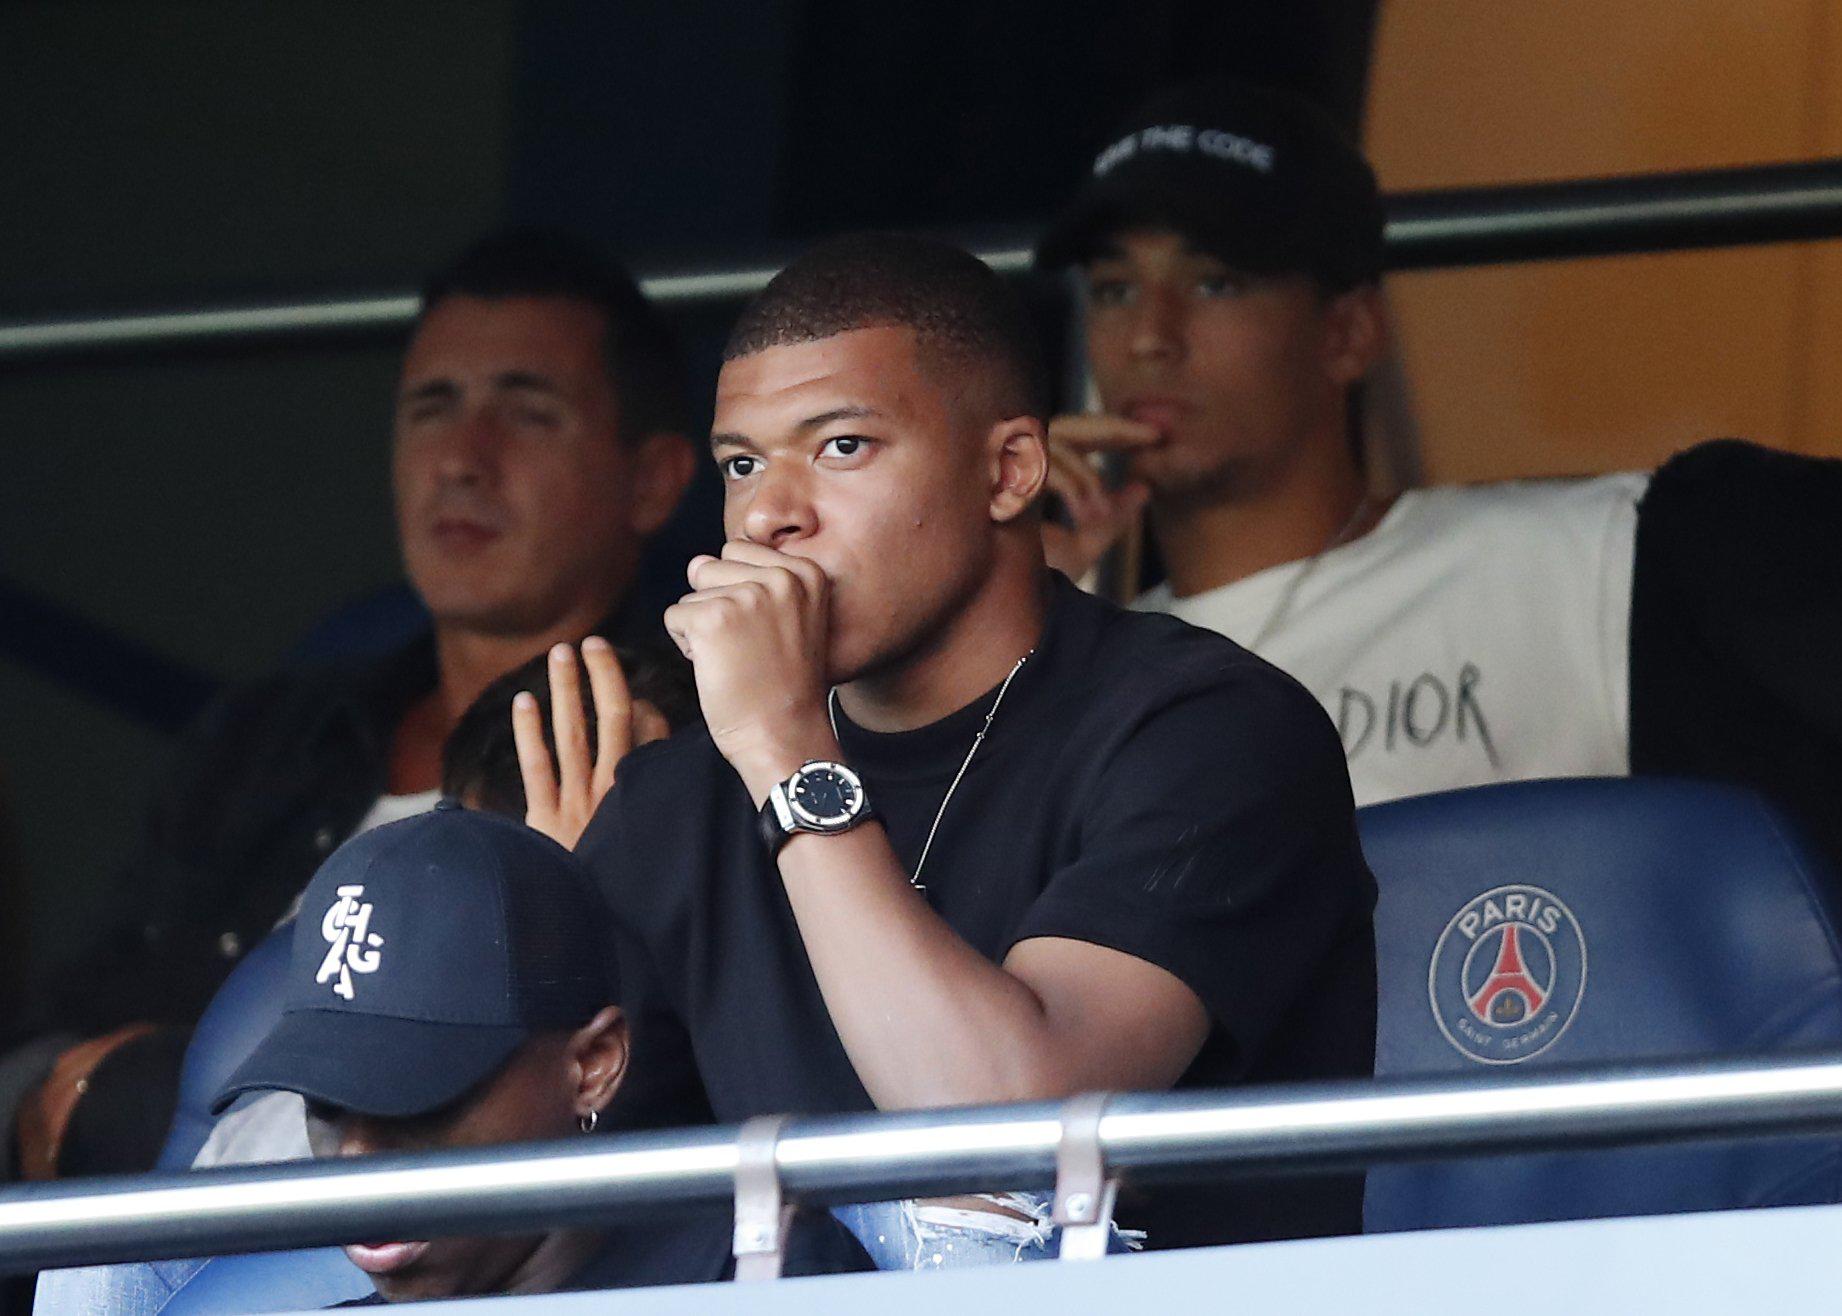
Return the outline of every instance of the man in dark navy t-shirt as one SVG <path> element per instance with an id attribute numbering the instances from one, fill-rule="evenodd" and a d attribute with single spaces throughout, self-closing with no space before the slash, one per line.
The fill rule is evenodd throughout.
<path id="1" fill-rule="evenodd" d="M 579 842 L 622 927 L 621 961 L 644 979 L 639 1052 L 685 1042 L 718 1119 L 1054 1098 L 1082 1092 L 1362 1076 L 1371 1070 L 1374 1032 L 1373 885 L 1357 844 L 1348 779 L 1335 731 L 1305 689 L 1231 642 L 1169 618 L 1130 614 L 1083 595 L 1044 568 L 1038 514 L 1046 467 L 1044 399 L 1030 326 L 1000 279 L 963 251 L 921 239 L 866 234 L 824 243 L 784 271 L 742 316 L 724 357 L 711 444 L 726 486 L 726 549 L 689 564 L 690 593 L 666 614 L 667 628 L 693 663 L 708 728 L 633 753 Z M 1122 1201 L 1119 1216 L 1161 1246 L 1348 1231 L 1359 1227 L 1360 1175 L 1161 1191 Z M 560 793 L 580 797 L 587 761 L 580 748 L 562 754 Z M 629 1105 L 670 1120 L 675 1093 L 659 1090 Z"/>

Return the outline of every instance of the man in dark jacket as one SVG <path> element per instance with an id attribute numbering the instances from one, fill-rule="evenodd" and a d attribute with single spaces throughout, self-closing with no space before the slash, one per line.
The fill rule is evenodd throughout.
<path id="1" fill-rule="evenodd" d="M 320 861 L 351 834 L 432 805 L 444 738 L 462 712 L 493 679 L 551 647 L 599 631 L 644 629 L 627 602 L 645 540 L 672 516 L 694 465 L 683 430 L 681 377 L 668 332 L 627 273 L 563 236 L 521 230 L 485 239 L 432 279 L 404 361 L 395 407 L 393 473 L 398 530 L 409 581 L 430 616 L 414 639 L 383 654 L 291 671 L 221 699 L 187 736 L 123 882 L 122 923 L 89 958 L 48 982 L 12 1041 L 35 1039 L 0 1065 L 0 1088 L 12 1077 L 6 1142 L 27 1177 L 146 1165 L 163 1132 L 184 1031 L 238 958 L 287 913 Z"/>

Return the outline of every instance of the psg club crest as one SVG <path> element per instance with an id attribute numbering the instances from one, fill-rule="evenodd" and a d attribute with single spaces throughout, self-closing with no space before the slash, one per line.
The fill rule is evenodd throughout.
<path id="1" fill-rule="evenodd" d="M 1563 902 L 1541 887 L 1509 884 L 1486 892 L 1467 903 L 1448 923 L 1434 948 L 1428 979 L 1431 1008 L 1443 1036 L 1466 1057 L 1487 1064 L 1515 1064 L 1542 1053 L 1561 1037 L 1579 1010 L 1586 981 L 1587 959 L 1585 940 L 1577 920 Z"/>

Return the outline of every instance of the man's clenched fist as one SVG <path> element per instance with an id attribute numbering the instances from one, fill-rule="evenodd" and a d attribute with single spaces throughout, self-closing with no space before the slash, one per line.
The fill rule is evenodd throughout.
<path id="1" fill-rule="evenodd" d="M 693 590 L 663 614 L 667 631 L 693 665 L 701 707 L 714 744 L 740 775 L 758 804 L 771 787 L 811 758 L 835 757 L 838 751 L 826 714 L 830 582 L 817 564 L 749 541 L 727 542 L 720 557 L 698 556 L 686 570 Z"/>

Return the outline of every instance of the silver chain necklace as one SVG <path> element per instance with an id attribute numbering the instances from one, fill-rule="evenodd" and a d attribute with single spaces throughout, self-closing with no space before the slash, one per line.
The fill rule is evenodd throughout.
<path id="1" fill-rule="evenodd" d="M 1256 634 L 1244 647 L 1257 654 L 1286 618 L 1303 587 L 1327 554 L 1345 543 L 1371 504 L 1371 499 L 1365 495 L 1358 502 L 1346 521 L 1335 533 L 1303 566 L 1286 586 L 1274 608 Z"/>
<path id="2" fill-rule="evenodd" d="M 1034 647 L 1018 660 L 1000 686 L 997 696 L 958 771 L 953 778 L 931 825 L 915 870 L 909 881 L 910 885 L 925 897 L 927 888 L 920 881 L 932 845 L 949 803 L 992 726 L 994 719 L 1013 680 L 1034 652 Z M 828 694 L 828 714 L 835 739 L 840 739 L 837 720 L 837 689 L 833 686 Z"/>

